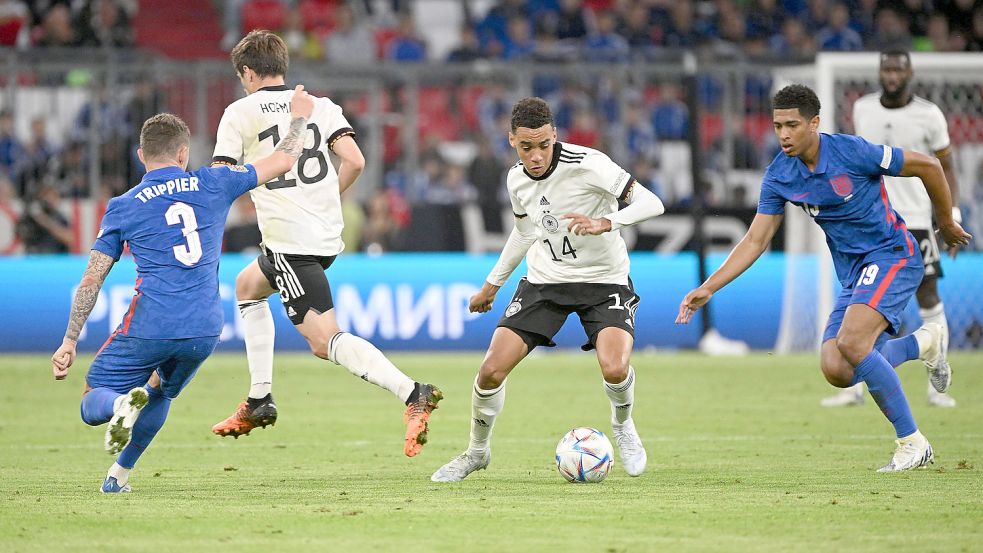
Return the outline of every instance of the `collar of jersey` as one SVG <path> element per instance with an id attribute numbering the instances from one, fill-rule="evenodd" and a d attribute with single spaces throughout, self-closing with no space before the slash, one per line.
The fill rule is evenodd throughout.
<path id="1" fill-rule="evenodd" d="M 142 180 L 146 181 L 151 180 L 165 179 L 172 174 L 182 173 L 186 172 L 177 166 L 169 166 L 150 171 L 145 174 Z"/>
<path id="2" fill-rule="evenodd" d="M 282 85 L 274 85 L 263 87 L 256 91 L 284 91 L 291 90 L 284 84 Z"/>
<path id="3" fill-rule="evenodd" d="M 818 135 L 820 140 L 819 151 L 819 159 L 815 171 L 810 172 L 807 166 L 800 158 L 796 157 L 795 161 L 800 174 L 803 178 L 807 178 L 812 175 L 825 174 L 827 170 L 828 153 L 827 151 L 831 146 L 828 139 L 831 138 L 823 132 Z"/>
<path id="4" fill-rule="evenodd" d="M 543 180 L 549 177 L 555 170 L 559 162 L 560 154 L 562 150 L 562 143 L 556 142 L 554 146 L 554 150 L 550 165 L 547 170 L 539 177 L 534 176 L 529 173 L 523 165 L 523 172 L 531 179 L 537 181 Z"/>

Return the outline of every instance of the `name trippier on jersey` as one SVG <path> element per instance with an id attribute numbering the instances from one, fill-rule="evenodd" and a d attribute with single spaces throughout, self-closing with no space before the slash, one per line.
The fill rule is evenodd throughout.
<path id="1" fill-rule="evenodd" d="M 172 194 L 175 192 L 195 192 L 199 191 L 198 178 L 194 176 L 174 179 L 165 182 L 148 186 L 134 196 L 142 202 L 146 203 L 151 199 L 164 194 Z"/>

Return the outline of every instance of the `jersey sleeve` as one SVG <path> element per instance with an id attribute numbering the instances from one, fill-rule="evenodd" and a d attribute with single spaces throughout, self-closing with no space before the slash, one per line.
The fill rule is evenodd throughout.
<path id="1" fill-rule="evenodd" d="M 241 195 L 258 186 L 256 170 L 252 164 L 245 165 L 224 165 L 202 169 L 202 176 L 214 182 L 216 187 L 225 194 L 229 204 Z"/>
<path id="2" fill-rule="evenodd" d="M 762 182 L 757 210 L 757 213 L 768 215 L 783 215 L 785 212 L 785 207 L 786 199 L 777 192 L 775 181 L 771 179 L 767 173 Z"/>
<path id="3" fill-rule="evenodd" d="M 516 218 L 522 218 L 527 216 L 526 210 L 522 206 L 520 202 L 513 189 L 510 186 L 508 189 L 509 198 L 511 203 L 513 213 Z"/>
<path id="4" fill-rule="evenodd" d="M 616 197 L 619 201 L 624 201 L 627 194 L 630 189 L 629 185 L 634 179 L 630 174 L 607 156 L 599 152 L 594 154 L 586 156 L 581 163 L 584 172 L 583 177 L 586 183 Z"/>
<path id="5" fill-rule="evenodd" d="M 220 121 L 217 133 L 215 149 L 213 155 L 213 162 L 220 162 L 232 165 L 237 165 L 243 154 L 243 145 L 242 136 L 235 124 L 235 118 L 230 108 L 226 108 Z"/>
<path id="6" fill-rule="evenodd" d="M 91 249 L 98 251 L 107 255 L 118 261 L 123 251 L 124 241 L 122 225 L 124 220 L 121 210 L 119 200 L 114 199 L 109 202 L 107 209 L 104 215 L 95 241 Z"/>
<path id="7" fill-rule="evenodd" d="M 351 125 L 344 116 L 342 108 L 329 100 L 325 99 L 325 108 L 326 112 L 323 117 L 325 121 L 323 130 L 326 136 L 325 143 L 332 151 L 337 140 L 345 136 L 355 136 L 355 132 Z"/>
<path id="8" fill-rule="evenodd" d="M 837 135 L 846 138 L 847 152 L 855 167 L 860 173 L 872 176 L 879 176 L 883 175 L 896 176 L 900 174 L 904 161 L 903 149 L 879 144 L 874 144 L 859 136 L 845 135 Z"/>
<path id="9" fill-rule="evenodd" d="M 933 152 L 939 152 L 948 149 L 950 145 L 950 139 L 946 117 L 938 106 L 933 105 L 931 125 L 929 129 L 929 138 L 930 146 Z"/>

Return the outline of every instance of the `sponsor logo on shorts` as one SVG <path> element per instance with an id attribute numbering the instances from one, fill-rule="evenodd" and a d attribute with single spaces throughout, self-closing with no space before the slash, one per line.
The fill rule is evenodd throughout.
<path id="1" fill-rule="evenodd" d="M 551 215 L 547 214 L 543 216 L 542 223 L 543 227 L 550 233 L 556 233 L 559 228 L 559 223 L 557 219 Z"/>
<path id="2" fill-rule="evenodd" d="M 519 312 L 522 306 L 519 301 L 513 301 L 507 308 L 505 312 L 505 317 L 510 317 Z"/>

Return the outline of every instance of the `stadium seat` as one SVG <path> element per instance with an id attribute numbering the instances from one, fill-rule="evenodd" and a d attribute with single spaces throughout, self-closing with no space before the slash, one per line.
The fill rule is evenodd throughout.
<path id="1" fill-rule="evenodd" d="M 337 0 L 302 0 L 298 5 L 303 23 L 304 29 L 306 31 L 312 32 L 319 36 L 325 36 L 335 27 L 335 20 L 334 15 L 337 3 Z"/>
<path id="2" fill-rule="evenodd" d="M 286 16 L 286 11 L 283 4 L 278 0 L 252 0 L 243 4 L 242 11 L 242 30 L 243 34 L 256 29 L 264 29 L 275 30 L 283 28 Z"/>

